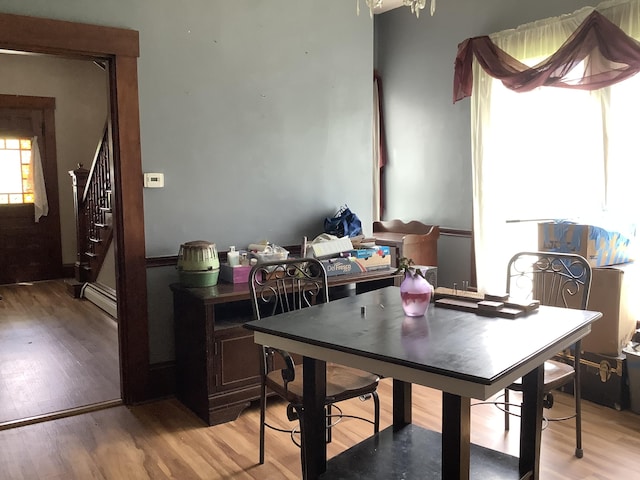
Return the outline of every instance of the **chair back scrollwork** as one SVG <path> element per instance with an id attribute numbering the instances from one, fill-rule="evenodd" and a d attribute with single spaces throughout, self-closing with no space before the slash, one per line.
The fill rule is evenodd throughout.
<path id="1" fill-rule="evenodd" d="M 320 261 L 312 258 L 292 259 L 261 262 L 251 270 L 249 278 L 249 286 L 251 295 L 254 319 L 258 320 L 262 318 L 305 308 L 319 303 L 328 302 L 329 297 L 326 270 Z M 291 355 L 287 352 L 263 346 L 263 376 L 275 368 L 273 354 L 276 350 L 284 360 L 285 366 L 282 370 L 282 375 L 285 385 L 295 380 L 295 364 Z"/>
<path id="2" fill-rule="evenodd" d="M 507 292 L 511 297 L 529 300 L 538 300 L 543 305 L 582 309 L 586 309 L 588 304 L 592 273 L 591 267 L 585 258 L 579 255 L 566 253 L 546 252 L 520 252 L 510 259 L 507 269 Z"/>

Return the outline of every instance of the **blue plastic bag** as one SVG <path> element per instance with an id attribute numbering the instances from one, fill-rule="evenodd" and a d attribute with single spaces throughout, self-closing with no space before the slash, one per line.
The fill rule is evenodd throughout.
<path id="1" fill-rule="evenodd" d="M 345 236 L 354 237 L 362 234 L 362 229 L 361 222 L 357 215 L 354 213 L 345 205 L 337 212 L 335 216 L 331 218 L 327 217 L 324 222 L 324 232 L 336 236 L 340 238 Z"/>

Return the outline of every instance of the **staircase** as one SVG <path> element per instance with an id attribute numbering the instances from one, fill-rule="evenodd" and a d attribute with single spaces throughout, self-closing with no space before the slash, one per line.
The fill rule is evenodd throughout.
<path id="1" fill-rule="evenodd" d="M 111 179 L 112 165 L 108 128 L 105 128 L 102 139 L 97 148 L 90 171 L 85 169 L 81 163 L 76 170 L 68 171 L 73 180 L 74 202 L 74 209 L 76 218 L 77 254 L 74 270 L 76 281 L 83 283 L 91 283 L 96 281 L 113 236 L 112 217 L 112 184 Z"/>

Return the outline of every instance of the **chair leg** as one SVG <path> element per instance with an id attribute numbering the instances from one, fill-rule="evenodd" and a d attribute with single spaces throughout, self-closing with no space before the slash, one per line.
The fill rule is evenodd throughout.
<path id="1" fill-rule="evenodd" d="M 380 402 L 379 397 L 376 390 L 372 394 L 373 399 L 374 403 L 374 434 L 380 433 L 379 432 L 380 409 Z"/>
<path id="2" fill-rule="evenodd" d="M 260 403 L 260 442 L 259 463 L 264 465 L 265 445 L 265 437 L 266 403 L 266 386 L 263 382 L 261 386 Z"/>
<path id="3" fill-rule="evenodd" d="M 504 419 L 505 429 L 507 432 L 510 428 L 510 422 L 509 401 L 510 403 L 509 394 L 509 390 L 508 388 L 504 390 Z"/>
<path id="4" fill-rule="evenodd" d="M 332 413 L 332 404 L 327 404 L 326 409 L 326 443 L 331 443 L 332 439 L 332 428 L 331 426 L 333 422 Z"/>
<path id="5" fill-rule="evenodd" d="M 295 407 L 298 416 L 300 436 L 300 453 L 302 476 L 303 479 L 307 478 L 306 471 L 306 461 L 304 453 L 305 451 L 305 445 L 304 440 L 305 436 L 303 416 L 303 408 Z"/>
<path id="6" fill-rule="evenodd" d="M 574 388 L 575 410 L 576 414 L 575 418 L 576 440 L 576 446 L 575 455 L 578 459 L 583 457 L 581 429 L 581 386 L 580 371 L 581 367 L 580 363 L 581 357 L 581 343 L 577 342 L 574 357 Z"/>

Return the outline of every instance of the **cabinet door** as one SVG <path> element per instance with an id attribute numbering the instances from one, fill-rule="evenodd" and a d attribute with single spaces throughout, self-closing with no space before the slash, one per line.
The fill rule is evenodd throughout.
<path id="1" fill-rule="evenodd" d="M 253 333 L 241 327 L 227 329 L 216 333 L 215 347 L 216 351 L 216 365 L 215 369 L 216 375 L 216 391 L 222 391 L 235 389 L 260 384 L 260 367 L 261 347 L 254 342 Z"/>

